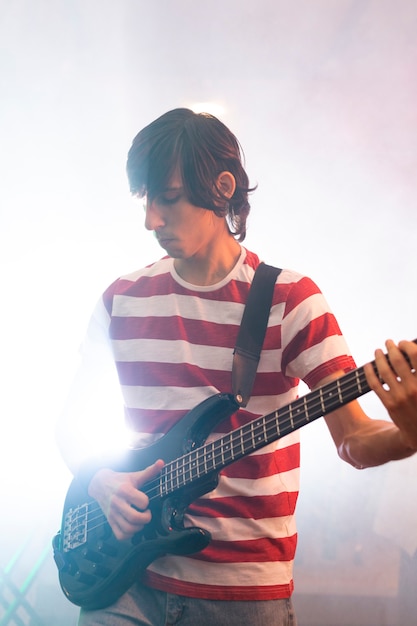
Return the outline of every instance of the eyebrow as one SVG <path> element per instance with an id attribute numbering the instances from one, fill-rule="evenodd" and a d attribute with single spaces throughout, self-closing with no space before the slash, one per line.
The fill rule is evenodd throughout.
<path id="1" fill-rule="evenodd" d="M 171 191 L 183 191 L 184 188 L 181 186 L 176 187 L 172 186 L 174 187 L 167 187 L 163 189 L 160 193 L 165 193 Z"/>
<path id="2" fill-rule="evenodd" d="M 184 188 L 185 187 L 181 186 L 176 187 L 172 186 L 173 187 L 167 187 L 155 192 L 152 195 L 148 192 L 144 194 L 144 198 L 145 196 L 149 198 L 154 199 L 163 194 L 164 194 L 172 192 L 177 192 L 184 193 Z"/>

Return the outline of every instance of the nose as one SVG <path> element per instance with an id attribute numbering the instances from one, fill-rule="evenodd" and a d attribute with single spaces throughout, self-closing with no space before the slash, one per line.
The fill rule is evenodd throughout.
<path id="1" fill-rule="evenodd" d="M 152 231 L 156 231 L 165 225 L 165 222 L 162 215 L 160 210 L 154 201 L 146 201 L 145 208 L 145 229 Z"/>

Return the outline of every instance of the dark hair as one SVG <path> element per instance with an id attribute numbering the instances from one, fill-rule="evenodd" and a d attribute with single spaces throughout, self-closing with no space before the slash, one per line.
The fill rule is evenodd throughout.
<path id="1" fill-rule="evenodd" d="M 152 199 L 166 188 L 174 172 L 178 168 L 187 198 L 193 205 L 214 211 L 216 215 L 227 217 L 230 230 L 240 241 L 244 240 L 246 233 L 246 220 L 250 210 L 248 196 L 256 187 L 250 188 L 248 177 L 243 166 L 243 151 L 236 137 L 222 122 L 212 115 L 205 113 L 197 113 L 185 108 L 178 108 L 166 113 L 141 130 L 134 139 L 128 154 L 127 171 L 131 193 L 142 197 L 146 194 Z M 232 172 L 236 182 L 236 188 L 232 197 L 228 199 L 216 185 L 217 176 L 224 171 Z"/>

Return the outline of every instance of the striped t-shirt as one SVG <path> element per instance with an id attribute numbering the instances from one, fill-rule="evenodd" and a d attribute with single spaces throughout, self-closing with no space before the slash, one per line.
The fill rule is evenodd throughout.
<path id="1" fill-rule="evenodd" d="M 196 286 L 185 282 L 175 271 L 173 258 L 166 257 L 143 269 L 118 279 L 104 293 L 100 308 L 96 312 L 96 322 L 106 329 L 115 361 L 125 404 L 126 420 L 138 445 L 151 443 L 169 431 L 186 413 L 205 399 L 219 392 L 231 392 L 231 374 L 233 351 L 250 285 L 260 259 L 242 247 L 240 259 L 230 273 L 218 284 L 207 286 Z M 296 431 L 224 468 L 220 474 L 218 486 L 192 504 L 186 513 L 185 524 L 203 527 L 211 533 L 212 541 L 202 552 L 186 556 L 166 556 L 153 562 L 145 572 L 144 583 L 155 588 L 185 596 L 231 600 L 257 600 L 289 597 L 293 589 L 292 573 L 297 537 L 294 515 L 299 486 L 299 435 Z M 277 279 L 264 345 L 251 398 L 246 408 L 239 410 L 216 427 L 208 439 L 213 439 L 295 400 L 300 378 L 312 387 L 326 376 L 339 370 L 347 371 L 356 367 L 337 323 L 318 287 L 308 278 L 285 268 Z"/>

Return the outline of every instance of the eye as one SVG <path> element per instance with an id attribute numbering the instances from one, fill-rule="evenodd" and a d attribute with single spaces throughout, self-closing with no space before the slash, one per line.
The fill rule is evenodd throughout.
<path id="1" fill-rule="evenodd" d="M 161 194 L 156 198 L 156 202 L 161 205 L 172 205 L 179 201 L 182 195 L 181 193 L 176 192 L 174 193 L 167 193 Z"/>

